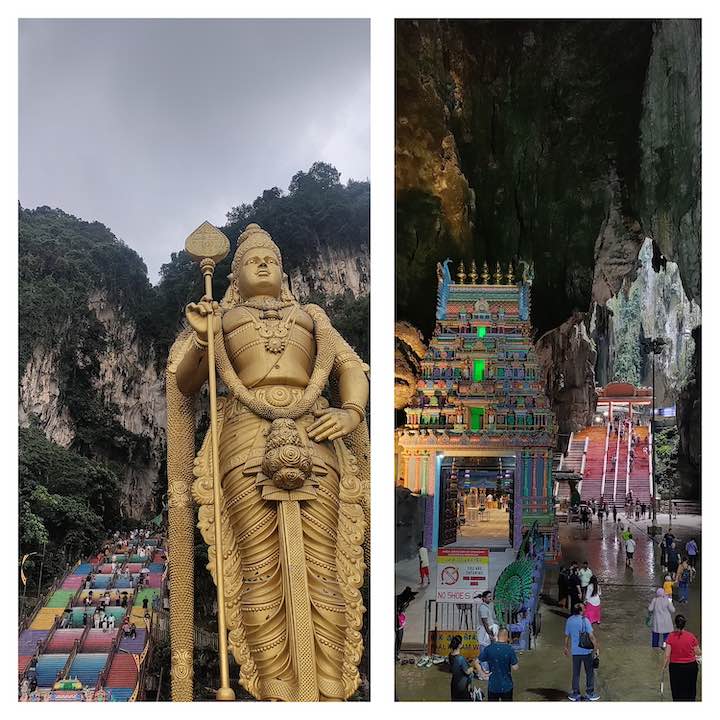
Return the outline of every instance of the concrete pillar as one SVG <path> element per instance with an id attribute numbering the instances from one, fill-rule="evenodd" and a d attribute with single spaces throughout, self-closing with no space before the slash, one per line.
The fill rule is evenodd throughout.
<path id="1" fill-rule="evenodd" d="M 417 459 L 415 455 L 409 455 L 406 460 L 406 470 L 407 472 L 405 477 L 406 483 L 406 487 L 412 491 L 415 491 L 416 487 L 415 485 L 416 469 Z"/>

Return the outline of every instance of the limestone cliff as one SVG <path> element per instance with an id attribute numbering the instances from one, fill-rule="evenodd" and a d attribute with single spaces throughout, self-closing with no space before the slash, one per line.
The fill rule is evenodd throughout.
<path id="1" fill-rule="evenodd" d="M 596 360 L 596 350 L 587 328 L 588 319 L 583 313 L 576 313 L 558 328 L 548 332 L 539 338 L 535 345 L 538 358 L 545 375 L 547 393 L 555 410 L 560 433 L 568 434 L 587 426 L 591 423 L 597 400 L 595 387 L 594 368 Z"/>
<path id="2" fill-rule="evenodd" d="M 407 406 L 414 395 L 416 390 L 417 380 L 420 375 L 420 361 L 424 358 L 427 347 L 420 332 L 407 322 L 398 322 L 395 326 L 395 410 L 402 410 Z"/>
<path id="3" fill-rule="evenodd" d="M 48 207 L 19 211 L 20 291 L 19 424 L 38 426 L 49 440 L 97 462 L 119 481 L 121 515 L 139 518 L 157 513 L 165 490 L 166 416 L 164 368 L 168 349 L 182 324 L 184 304 L 201 296 L 201 274 L 184 252 L 173 254 L 157 287 L 150 286 L 144 261 L 100 222 L 88 222 Z M 369 183 L 340 184 L 337 177 L 324 185 L 313 175 L 332 167 L 315 165 L 296 194 L 274 191 L 241 210 L 244 216 L 224 228 L 234 250 L 239 233 L 261 210 L 276 222 L 275 238 L 283 249 L 285 264 L 295 295 L 302 301 L 321 301 L 336 326 L 366 358 L 368 349 L 369 236 Z M 216 273 L 215 292 L 220 297 L 227 286 L 232 252 Z M 198 404 L 198 427 L 206 427 L 205 397 Z"/>
<path id="4" fill-rule="evenodd" d="M 93 379 L 93 387 L 104 406 L 113 408 L 115 421 L 130 435 L 143 439 L 148 450 L 127 458 L 123 463 L 120 504 L 126 514 L 132 517 L 145 516 L 153 510 L 153 490 L 158 478 L 158 471 L 164 460 L 166 412 L 164 392 L 164 376 L 157 370 L 153 348 L 143 348 L 134 323 L 109 299 L 106 290 L 96 289 L 90 293 L 88 307 L 104 330 L 104 348 L 96 358 L 99 371 Z M 20 380 L 19 411 L 19 425 L 26 428 L 33 418 L 51 441 L 64 447 L 70 447 L 75 439 L 76 425 L 64 403 L 58 361 L 59 347 L 49 348 L 37 347 Z"/>
<path id="5" fill-rule="evenodd" d="M 294 294 L 303 302 L 312 296 L 319 294 L 326 297 L 339 296 L 349 289 L 357 298 L 369 294 L 370 262 L 368 247 L 353 250 L 318 243 L 313 247 L 308 249 L 308 262 L 291 270 L 289 274 L 290 284 Z"/>

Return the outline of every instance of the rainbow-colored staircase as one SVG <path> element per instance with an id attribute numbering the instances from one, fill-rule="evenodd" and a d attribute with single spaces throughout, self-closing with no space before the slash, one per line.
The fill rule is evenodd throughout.
<path id="1" fill-rule="evenodd" d="M 90 700 L 131 701 L 137 699 L 141 667 L 148 653 L 152 616 L 162 596 L 166 571 L 166 552 L 162 547 L 161 539 L 156 537 L 133 542 L 131 547 L 124 546 L 109 558 L 100 553 L 76 565 L 54 584 L 44 600 L 24 624 L 19 637 L 18 656 L 18 677 L 36 677 L 37 691 L 21 700 Z M 115 628 L 94 627 L 97 611 L 104 597 L 106 604 L 104 614 L 115 618 Z M 136 627 L 135 637 L 125 635 L 121 628 L 125 617 Z M 153 551 L 147 554 L 138 552 L 138 546 L 152 546 Z"/>

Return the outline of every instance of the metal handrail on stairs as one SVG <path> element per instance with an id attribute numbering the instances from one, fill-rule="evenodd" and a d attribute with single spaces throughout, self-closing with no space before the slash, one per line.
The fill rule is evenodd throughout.
<path id="1" fill-rule="evenodd" d="M 71 668 L 75 658 L 79 651 L 80 645 L 80 640 L 76 639 L 65 663 L 62 669 L 59 673 L 59 677 L 55 681 L 65 680 Z"/>
<path id="2" fill-rule="evenodd" d="M 143 656 L 140 665 L 136 687 L 137 695 L 144 697 L 145 681 L 145 677 L 147 672 L 147 668 L 151 662 L 152 654 L 154 650 L 154 625 L 157 619 L 154 612 L 151 617 L 151 624 L 150 631 L 146 632 L 145 644 L 141 656 Z"/>

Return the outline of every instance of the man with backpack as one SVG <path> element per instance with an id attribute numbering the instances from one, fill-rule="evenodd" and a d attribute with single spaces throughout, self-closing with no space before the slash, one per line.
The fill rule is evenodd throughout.
<path id="1" fill-rule="evenodd" d="M 586 684 L 586 695 L 584 699 L 592 701 L 600 700 L 594 689 L 594 663 L 595 655 L 599 655 L 599 646 L 596 638 L 593 633 L 592 625 L 588 619 L 583 616 L 583 607 L 582 603 L 576 603 L 572 609 L 572 615 L 567 619 L 565 627 L 564 655 L 572 657 L 572 691 L 567 698 L 572 701 L 578 701 L 584 698 L 580 693 L 580 675 L 581 667 L 585 668 Z"/>

